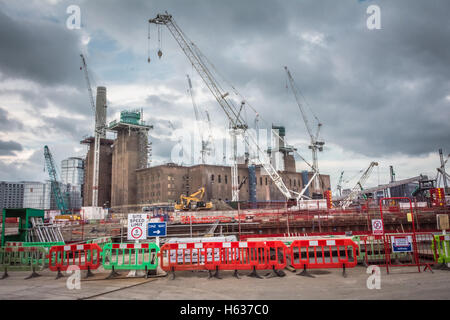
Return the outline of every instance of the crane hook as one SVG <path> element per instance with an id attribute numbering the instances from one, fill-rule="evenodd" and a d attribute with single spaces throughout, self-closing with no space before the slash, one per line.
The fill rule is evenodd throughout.
<path id="1" fill-rule="evenodd" d="M 157 52 L 159 58 L 163 57 L 162 56 L 162 51 L 160 50 L 158 50 L 158 54 Z"/>

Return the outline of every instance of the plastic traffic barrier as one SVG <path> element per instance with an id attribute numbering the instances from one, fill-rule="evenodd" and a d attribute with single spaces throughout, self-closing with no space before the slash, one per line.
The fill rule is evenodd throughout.
<path id="1" fill-rule="evenodd" d="M 198 270 L 208 270 L 212 278 L 211 271 L 216 270 L 214 277 L 219 278 L 218 270 L 235 270 L 234 276 L 239 277 L 237 270 L 252 270 L 251 276 L 260 278 L 255 271 L 260 270 L 272 269 L 276 275 L 283 276 L 281 270 L 286 267 L 286 257 L 288 253 L 288 247 L 280 241 L 267 241 L 239 242 L 209 242 L 175 243 L 167 243 L 161 247 L 160 256 L 160 266 L 163 270 L 172 272 L 175 277 L 175 271 Z"/>
<path id="2" fill-rule="evenodd" d="M 45 252 L 48 253 L 50 248 L 54 246 L 66 245 L 65 244 L 64 242 L 6 242 L 5 245 L 7 247 L 39 247 L 44 248 Z M 45 265 L 48 265 L 48 257 L 46 254 L 44 258 Z"/>
<path id="3" fill-rule="evenodd" d="M 103 249 L 102 257 L 103 257 L 102 264 L 105 270 L 111 270 L 111 274 L 107 278 L 111 278 L 119 274 L 115 270 L 145 270 L 145 277 L 147 278 L 149 270 L 155 270 L 158 265 L 158 257 L 159 247 L 154 243 L 131 244 L 107 243 Z"/>
<path id="4" fill-rule="evenodd" d="M 434 235 L 434 241 L 432 242 L 432 246 L 434 258 L 437 263 L 441 263 L 442 264 L 446 263 L 450 263 L 450 235 Z"/>
<path id="5" fill-rule="evenodd" d="M 304 269 L 299 275 L 312 277 L 307 271 L 307 269 L 343 268 L 343 276 L 346 276 L 345 272 L 345 268 L 352 268 L 356 266 L 357 262 L 357 252 L 358 246 L 352 239 L 320 239 L 316 240 L 295 240 L 290 247 L 290 253 L 291 265 L 296 269 Z"/>
<path id="6" fill-rule="evenodd" d="M 91 244 L 93 243 L 98 244 L 101 249 L 103 249 L 106 244 L 112 243 L 112 238 L 110 237 L 101 237 L 99 238 L 93 239 L 86 241 L 87 244 Z"/>
<path id="7" fill-rule="evenodd" d="M 19 271 L 23 271 L 30 270 L 33 272 L 26 279 L 37 277 L 40 275 L 36 273 L 36 270 L 43 270 L 45 266 L 45 260 L 46 252 L 44 248 L 38 247 L 24 247 L 18 246 L 12 247 L 8 247 L 0 248 L 0 268 L 4 273 L 1 279 L 4 279 L 8 277 L 8 270 Z"/>
<path id="8" fill-rule="evenodd" d="M 92 276 L 91 270 L 95 270 L 100 266 L 101 262 L 100 254 L 102 250 L 97 244 L 81 244 L 77 245 L 52 246 L 49 253 L 49 270 L 58 272 L 56 279 L 62 277 L 61 271 L 67 271 L 68 267 L 75 266 L 82 270 L 88 270 L 87 277 Z"/>

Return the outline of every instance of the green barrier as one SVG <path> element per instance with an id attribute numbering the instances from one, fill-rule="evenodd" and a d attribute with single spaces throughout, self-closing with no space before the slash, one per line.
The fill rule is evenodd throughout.
<path id="1" fill-rule="evenodd" d="M 450 237 L 448 234 L 447 236 L 441 235 L 434 235 L 434 240 L 436 240 L 432 242 L 432 249 L 435 262 L 436 261 L 439 263 L 450 263 Z M 436 258 L 436 252 L 438 256 L 437 260 Z M 435 245 L 436 242 L 436 247 Z"/>
<path id="2" fill-rule="evenodd" d="M 45 249 L 41 247 L 7 247 L 3 248 L 0 248 L 0 270 L 4 271 L 4 274 L 1 279 L 4 279 L 8 277 L 8 270 L 18 271 L 22 271 L 31 270 L 32 274 L 25 279 L 33 278 L 39 276 L 36 272 L 36 270 L 43 270 L 45 267 L 45 258 L 47 254 Z"/>
<path id="3" fill-rule="evenodd" d="M 155 270 L 158 265 L 158 253 L 160 249 L 155 243 L 129 244 L 119 244 L 107 243 L 103 249 L 103 266 L 105 270 L 112 270 L 108 278 L 118 275 L 117 270 L 145 270 L 145 277 L 147 278 L 149 270 Z"/>
<path id="4" fill-rule="evenodd" d="M 44 249 L 47 254 L 52 246 L 56 246 L 65 245 L 65 243 L 63 242 L 6 242 L 5 245 L 7 247 L 37 247 L 42 248 Z M 44 261 L 45 265 L 48 265 L 48 256 L 47 258 L 46 256 Z"/>

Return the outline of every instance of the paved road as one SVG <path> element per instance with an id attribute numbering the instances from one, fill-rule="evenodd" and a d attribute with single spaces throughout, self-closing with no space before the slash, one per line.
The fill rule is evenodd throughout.
<path id="1" fill-rule="evenodd" d="M 94 278 L 81 281 L 81 289 L 69 290 L 66 285 L 67 277 L 54 281 L 55 274 L 45 269 L 40 277 L 24 281 L 29 272 L 10 272 L 10 277 L 0 281 L 0 299 L 78 299 L 82 298 L 97 299 L 234 299 L 242 300 L 251 299 L 259 300 L 270 299 L 285 299 L 289 300 L 314 299 L 426 299 L 434 300 L 450 299 L 450 271 L 437 270 L 418 273 L 415 267 L 397 268 L 387 276 L 385 269 L 381 269 L 381 289 L 368 290 L 366 283 L 369 276 L 363 266 L 347 270 L 347 278 L 342 277 L 341 270 L 322 271 L 316 271 L 315 278 L 297 276 L 292 272 L 285 270 L 287 276 L 280 278 L 258 279 L 245 276 L 249 272 L 240 272 L 243 276 L 239 279 L 234 278 L 231 272 L 222 272 L 222 279 L 208 279 L 208 272 L 178 272 L 175 280 L 171 280 L 171 276 L 147 279 L 139 278 L 125 278 L 109 280 L 103 280 L 107 275 L 107 271 L 97 270 Z M 268 272 L 258 272 L 264 275 Z"/>

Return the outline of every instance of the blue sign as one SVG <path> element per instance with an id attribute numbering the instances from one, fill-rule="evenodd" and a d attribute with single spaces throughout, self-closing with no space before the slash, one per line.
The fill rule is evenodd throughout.
<path id="1" fill-rule="evenodd" d="M 165 222 L 151 222 L 149 223 L 148 224 L 148 230 L 147 237 L 157 237 L 166 236 L 167 232 L 167 223 Z"/>
<path id="2" fill-rule="evenodd" d="M 393 252 L 412 252 L 412 237 L 410 236 L 391 236 L 391 237 Z"/>

